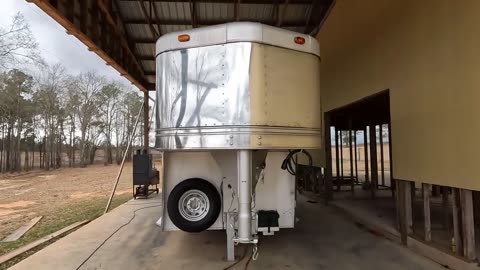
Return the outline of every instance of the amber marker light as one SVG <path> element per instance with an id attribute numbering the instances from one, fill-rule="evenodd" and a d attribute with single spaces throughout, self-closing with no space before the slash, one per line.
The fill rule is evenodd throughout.
<path id="1" fill-rule="evenodd" d="M 295 43 L 298 44 L 303 45 L 305 43 L 305 39 L 302 37 L 295 37 L 294 40 Z"/>
<path id="2" fill-rule="evenodd" d="M 181 34 L 183 35 L 178 35 L 178 41 L 181 42 L 186 42 L 190 40 L 190 36 L 187 34 Z"/>

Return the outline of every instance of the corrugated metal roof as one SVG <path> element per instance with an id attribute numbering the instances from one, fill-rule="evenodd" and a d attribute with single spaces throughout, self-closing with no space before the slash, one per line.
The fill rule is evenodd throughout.
<path id="1" fill-rule="evenodd" d="M 185 0 L 181 1 L 155 0 L 114 0 L 126 32 L 127 39 L 132 45 L 134 51 L 146 74 L 152 74 L 156 68 L 154 60 L 145 60 L 152 58 L 155 53 L 155 42 L 158 37 L 151 28 L 155 28 L 157 33 L 165 34 L 176 31 L 180 31 L 198 26 L 224 23 L 234 21 L 238 18 L 239 21 L 250 21 L 273 25 L 277 25 L 281 20 L 281 27 L 293 31 L 308 33 L 318 30 L 320 24 L 333 0 L 241 0 L 237 7 L 236 1 L 218 0 Z M 145 79 L 151 83 L 155 83 L 155 76 L 145 74 Z"/>

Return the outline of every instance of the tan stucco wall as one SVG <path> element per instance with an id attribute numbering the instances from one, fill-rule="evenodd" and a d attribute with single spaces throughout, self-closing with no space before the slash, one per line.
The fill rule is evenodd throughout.
<path id="1" fill-rule="evenodd" d="M 390 89 L 392 129 L 394 178 L 480 190 L 480 1 L 476 0 L 401 0 L 337 0 L 335 5 L 317 37 L 320 42 L 322 59 L 320 75 L 321 79 L 322 109 L 328 111 L 385 89 Z"/>

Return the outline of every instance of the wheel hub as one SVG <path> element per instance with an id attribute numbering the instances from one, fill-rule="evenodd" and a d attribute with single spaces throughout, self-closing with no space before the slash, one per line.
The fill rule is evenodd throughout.
<path id="1" fill-rule="evenodd" d="M 209 200 L 206 194 L 199 190 L 189 190 L 182 195 L 179 202 L 178 208 L 180 213 L 183 218 L 189 221 L 198 221 L 204 218 L 207 214 L 210 208 Z"/>

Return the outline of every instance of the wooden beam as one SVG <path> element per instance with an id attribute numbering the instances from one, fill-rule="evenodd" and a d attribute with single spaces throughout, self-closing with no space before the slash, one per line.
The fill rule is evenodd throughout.
<path id="1" fill-rule="evenodd" d="M 422 183 L 423 206 L 424 216 L 424 239 L 426 242 L 430 242 L 432 238 L 431 233 L 431 221 L 430 200 L 430 186 L 432 185 L 428 184 L 424 183 L 423 185 Z"/>
<path id="2" fill-rule="evenodd" d="M 134 71 L 139 73 L 139 76 L 143 76 L 143 71 L 140 63 L 136 60 L 134 54 L 134 50 L 130 46 L 125 34 L 119 26 L 118 22 L 114 18 L 109 7 L 105 5 L 104 0 L 98 0 L 97 2 L 100 9 L 103 13 L 109 24 L 111 28 L 106 34 L 115 34 L 117 39 L 119 40 L 121 44 L 125 49 L 129 57 L 128 61 L 131 61 L 132 65 L 136 65 L 139 69 L 139 71 Z M 130 72 L 134 72 L 132 69 Z"/>
<path id="3" fill-rule="evenodd" d="M 3 239 L 1 242 L 11 242 L 15 241 L 19 239 L 28 231 L 34 226 L 41 220 L 43 216 L 38 216 L 40 217 L 36 217 L 31 220 L 26 224 L 22 226 Z"/>
<path id="4" fill-rule="evenodd" d="M 53 233 L 43 237 L 37 240 L 23 246 L 19 248 L 1 256 L 0 257 L 0 264 L 2 264 L 38 246 L 54 238 L 64 234 L 72 230 L 89 222 L 89 220 L 85 220 L 83 221 L 77 222 L 66 227 Z"/>
<path id="5" fill-rule="evenodd" d="M 463 253 L 466 259 L 472 261 L 476 260 L 475 237 L 474 222 L 473 201 L 472 190 L 462 189 L 460 191 L 461 206 L 462 218 L 462 223 L 463 229 L 462 227 L 463 239 Z"/>
<path id="6" fill-rule="evenodd" d="M 93 1 L 79 1 L 80 20 L 77 23 L 76 20 L 71 21 L 67 18 L 66 11 L 59 10 L 52 5 L 50 0 L 30 0 L 51 17 L 66 29 L 69 34 L 73 35 L 77 38 L 100 57 L 109 65 L 116 69 L 118 72 L 124 76 L 140 89 L 146 91 L 146 85 L 148 84 L 145 80 L 143 73 L 142 66 L 138 63 L 128 45 L 123 34 L 118 29 L 111 15 L 104 12 L 107 8 L 103 5 L 103 1 L 96 2 L 106 18 L 108 25 L 106 30 L 106 34 L 114 36 L 114 38 L 109 37 L 109 39 L 114 40 L 121 44 L 123 51 L 119 49 L 117 54 L 111 54 L 107 53 L 108 49 L 92 36 L 92 28 L 88 26 L 87 22 L 91 22 L 92 17 L 89 11 L 92 10 Z M 123 65 L 123 63 L 129 63 L 129 65 Z"/>

